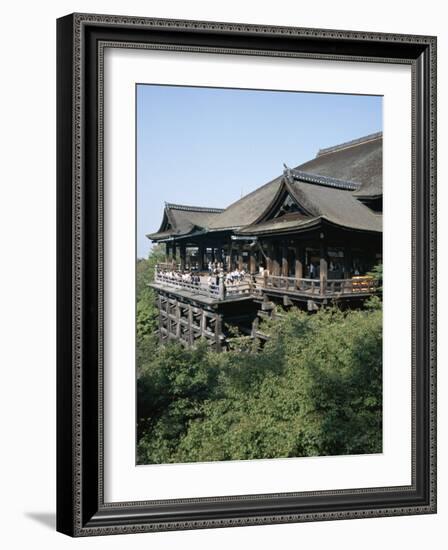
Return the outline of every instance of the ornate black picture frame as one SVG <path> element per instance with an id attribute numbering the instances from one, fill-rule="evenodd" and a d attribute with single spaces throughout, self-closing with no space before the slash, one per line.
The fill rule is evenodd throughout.
<path id="1" fill-rule="evenodd" d="M 57 426 L 57 530 L 72 536 L 81 536 L 341 519 L 436 513 L 436 37 L 281 27 L 84 14 L 72 14 L 57 21 L 57 140 L 58 317 Z M 159 501 L 131 502 L 109 503 L 104 501 L 103 470 L 103 200 L 102 164 L 103 160 L 103 56 L 105 43 L 125 48 L 153 47 L 159 49 L 318 59 L 409 64 L 412 70 L 412 222 L 412 375 L 412 485 L 406 486 L 295 493 L 226 496 Z"/>

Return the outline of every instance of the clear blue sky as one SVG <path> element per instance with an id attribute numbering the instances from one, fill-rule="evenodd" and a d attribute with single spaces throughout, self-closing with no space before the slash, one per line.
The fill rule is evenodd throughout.
<path id="1" fill-rule="evenodd" d="M 377 96 L 365 96 L 275 91 L 244 90 L 148 85 L 137 85 L 137 257 L 146 257 L 152 244 L 144 235 L 158 229 L 162 219 L 164 202 L 223 208 L 282 173 L 284 163 L 292 167 L 313 158 L 320 149 L 382 130 L 382 98 Z"/>

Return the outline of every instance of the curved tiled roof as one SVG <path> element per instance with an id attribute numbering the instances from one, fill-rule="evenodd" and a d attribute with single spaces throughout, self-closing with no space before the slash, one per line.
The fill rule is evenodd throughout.
<path id="1" fill-rule="evenodd" d="M 225 210 L 217 208 L 212 208 L 165 203 L 164 215 L 161 226 L 156 233 L 148 234 L 147 237 L 153 240 L 159 240 L 177 236 L 181 236 L 189 234 L 196 229 L 207 229 L 214 218 L 221 214 Z"/>
<path id="2" fill-rule="evenodd" d="M 374 212 L 355 197 L 351 190 L 343 187 L 314 183 L 296 176 L 293 181 L 284 182 L 284 191 L 290 193 L 294 200 L 309 214 L 305 218 L 302 213 L 292 214 L 272 219 L 260 219 L 257 223 L 241 228 L 238 233 L 245 234 L 255 234 L 261 232 L 275 232 L 287 229 L 302 229 L 319 220 L 325 220 L 344 227 L 360 230 L 378 232 L 382 232 L 382 215 Z M 268 207 L 266 212 L 270 211 Z"/>
<path id="3" fill-rule="evenodd" d="M 224 210 L 211 208 L 166 204 L 164 214 L 164 219 L 158 232 L 146 236 L 154 240 L 186 235 L 199 230 L 209 231 L 234 230 L 242 234 L 255 232 L 255 222 L 259 230 L 269 222 L 272 230 L 284 223 L 289 227 L 310 222 L 305 220 L 285 220 L 267 221 L 262 219 L 277 197 L 285 181 L 289 182 L 291 193 L 299 204 L 308 211 L 314 220 L 323 219 L 347 227 L 369 231 L 382 231 L 382 216 L 361 203 L 358 198 L 376 197 L 382 195 L 382 132 L 335 146 L 320 150 L 315 158 L 302 164 L 291 170 L 287 168 L 283 174 L 233 203 Z"/>
<path id="4" fill-rule="evenodd" d="M 267 205 L 269 205 L 276 195 L 282 181 L 283 175 L 278 177 L 250 193 L 232 204 L 221 214 L 211 221 L 210 228 L 215 230 L 222 229 L 232 229 L 253 223 L 264 211 Z"/>
<path id="5" fill-rule="evenodd" d="M 378 133 L 334 147 L 321 150 L 315 158 L 300 165 L 296 169 L 309 173 L 336 178 L 360 184 L 359 188 L 355 193 L 360 196 L 376 196 L 382 194 L 382 133 Z"/>
<path id="6" fill-rule="evenodd" d="M 309 181 L 318 184 L 331 186 L 335 184 L 350 189 L 355 195 L 374 195 L 382 193 L 382 133 L 377 133 L 330 148 L 319 151 L 317 157 L 292 169 L 292 175 L 296 174 Z M 283 178 L 280 176 L 237 201 L 231 205 L 220 215 L 213 220 L 210 226 L 212 228 L 233 228 L 246 226 L 255 222 L 275 197 Z"/>

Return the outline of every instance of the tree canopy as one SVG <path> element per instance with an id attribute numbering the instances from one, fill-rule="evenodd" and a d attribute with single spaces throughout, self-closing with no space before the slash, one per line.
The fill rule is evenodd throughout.
<path id="1" fill-rule="evenodd" d="M 221 354 L 209 350 L 205 341 L 193 349 L 185 349 L 175 342 L 160 347 L 155 336 L 156 312 L 152 290 L 146 284 L 151 278 L 155 261 L 152 255 L 149 260 L 140 260 L 137 269 L 138 457 L 138 462 L 143 464 L 374 453 L 382 451 L 382 320 L 381 301 L 373 300 L 364 310 L 346 311 L 330 308 L 311 314 L 294 309 L 284 313 L 280 319 L 264 322 L 260 328 L 270 337 L 261 350 L 253 342 Z"/>

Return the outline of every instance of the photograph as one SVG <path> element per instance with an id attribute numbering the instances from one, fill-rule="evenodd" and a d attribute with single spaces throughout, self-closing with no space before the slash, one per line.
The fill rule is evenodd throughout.
<path id="1" fill-rule="evenodd" d="M 57 19 L 57 515 L 56 530 L 72 537 L 212 529 L 292 523 L 310 524 L 312 530 L 337 520 L 433 515 L 437 513 L 436 370 L 437 311 L 436 264 L 437 36 L 418 28 L 403 33 L 402 17 L 376 30 L 360 19 L 356 26 L 319 24 L 302 18 L 303 9 L 294 21 L 279 17 L 267 25 L 241 13 L 240 21 L 189 17 L 71 13 Z"/>
<path id="2" fill-rule="evenodd" d="M 136 465 L 143 465 L 378 454 L 383 452 L 383 220 L 383 96 L 370 95 L 136 83 L 136 113 L 136 304 L 135 313 L 136 399 Z"/>

